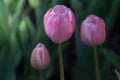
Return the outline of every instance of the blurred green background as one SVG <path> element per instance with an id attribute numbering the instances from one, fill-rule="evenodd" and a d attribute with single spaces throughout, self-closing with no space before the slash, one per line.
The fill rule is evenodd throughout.
<path id="1" fill-rule="evenodd" d="M 41 72 L 43 72 L 44 80 L 59 80 L 59 68 L 58 64 L 57 45 L 52 42 L 46 35 L 44 31 L 44 27 L 43 22 L 44 15 L 50 7 L 52 7 L 57 4 L 62 4 L 72 9 L 76 17 L 76 29 L 74 34 L 70 40 L 62 44 L 63 50 L 63 55 L 65 74 L 65 80 L 95 80 L 94 62 L 93 59 L 93 51 L 92 47 L 87 46 L 82 43 L 80 37 L 80 26 L 83 19 L 90 14 L 94 14 L 100 17 L 105 20 L 107 35 L 106 40 L 103 45 L 98 46 L 97 50 L 99 59 L 99 64 L 101 80 L 120 80 L 120 0 L 30 0 L 31 4 L 30 5 L 28 0 L 0 0 L 0 80 L 40 80 L 40 71 L 36 70 L 30 66 L 30 58 L 31 52 L 36 45 L 40 42 L 44 43 L 48 49 L 51 57 L 51 61 L 50 65 L 46 69 Z"/>

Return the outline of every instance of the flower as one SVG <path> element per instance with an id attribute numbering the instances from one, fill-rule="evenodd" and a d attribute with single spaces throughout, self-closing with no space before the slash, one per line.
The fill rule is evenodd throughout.
<path id="1" fill-rule="evenodd" d="M 57 44 L 60 44 L 64 42 L 65 41 L 66 41 L 71 38 L 72 35 L 75 29 L 75 17 L 72 11 L 70 11 L 72 10 L 63 5 L 58 5 L 54 6 L 55 7 L 49 9 L 45 15 L 44 17 L 44 21 L 45 31 L 47 35 L 51 40 Z"/>
<path id="2" fill-rule="evenodd" d="M 87 45 L 92 46 L 100 45 L 101 44 L 105 41 L 106 33 L 105 29 L 105 25 L 104 21 L 100 18 L 94 15 L 89 15 L 82 23 L 80 33 L 81 40 Z"/>
<path id="3" fill-rule="evenodd" d="M 50 57 L 47 49 L 44 45 L 45 44 L 39 43 L 33 50 L 31 56 L 30 62 L 33 68 L 37 69 L 41 70 L 39 69 L 44 69 L 45 68 L 49 65 L 50 61 Z"/>

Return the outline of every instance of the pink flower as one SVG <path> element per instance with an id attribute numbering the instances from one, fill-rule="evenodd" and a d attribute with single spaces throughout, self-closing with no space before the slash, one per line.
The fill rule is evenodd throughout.
<path id="1" fill-rule="evenodd" d="M 49 64 L 50 62 L 50 58 L 47 48 L 43 45 L 45 44 L 39 43 L 33 50 L 31 55 L 31 59 L 30 62 L 33 68 L 41 70 L 40 69 L 46 68 Z"/>
<path id="2" fill-rule="evenodd" d="M 63 5 L 58 5 L 54 6 L 55 7 L 49 9 L 45 15 L 44 17 L 44 21 L 45 31 L 48 37 L 54 42 L 58 44 L 60 44 L 69 39 L 70 39 L 70 38 L 72 35 L 75 29 L 75 18 L 73 13 L 70 9 Z"/>
<path id="3" fill-rule="evenodd" d="M 94 15 L 89 15 L 82 23 L 80 33 L 81 40 L 87 45 L 92 46 L 98 45 L 102 44 L 105 40 L 106 34 L 105 28 L 105 24 L 103 20 L 100 18 Z"/>

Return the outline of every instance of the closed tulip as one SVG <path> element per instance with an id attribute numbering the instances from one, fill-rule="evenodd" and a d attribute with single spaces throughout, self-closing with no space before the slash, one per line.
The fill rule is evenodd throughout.
<path id="1" fill-rule="evenodd" d="M 100 18 L 94 15 L 89 15 L 82 23 L 80 33 L 81 39 L 85 44 L 90 46 L 94 46 L 102 44 L 105 40 L 106 34 L 105 25 L 104 21 Z"/>
<path id="2" fill-rule="evenodd" d="M 47 35 L 51 40 L 57 44 L 59 44 L 64 43 L 62 42 L 69 40 L 72 35 L 75 29 L 75 18 L 73 13 L 70 8 L 65 7 L 67 6 L 61 5 L 58 5 L 54 6 L 55 7 L 49 9 L 45 15 L 44 17 L 44 21 L 45 31 Z"/>
<path id="3" fill-rule="evenodd" d="M 47 49 L 44 45 L 45 44 L 39 43 L 33 50 L 31 55 L 31 59 L 30 62 L 33 68 L 38 69 L 40 70 L 45 68 L 49 65 L 50 61 L 50 57 Z"/>

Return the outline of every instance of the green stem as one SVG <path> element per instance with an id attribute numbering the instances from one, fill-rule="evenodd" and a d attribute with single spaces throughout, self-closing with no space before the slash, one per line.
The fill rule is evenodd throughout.
<path id="1" fill-rule="evenodd" d="M 98 59 L 97 52 L 97 47 L 95 46 L 93 47 L 94 51 L 94 60 L 95 66 L 95 70 L 96 74 L 95 72 L 96 76 L 96 80 L 100 80 L 99 67 Z"/>
<path id="2" fill-rule="evenodd" d="M 60 43 L 58 46 L 58 52 L 59 62 L 60 74 L 60 80 L 64 80 L 64 70 L 63 66 L 62 53 L 62 47 Z"/>
<path id="3" fill-rule="evenodd" d="M 43 71 L 44 70 L 40 70 L 40 80 L 44 80 Z"/>

